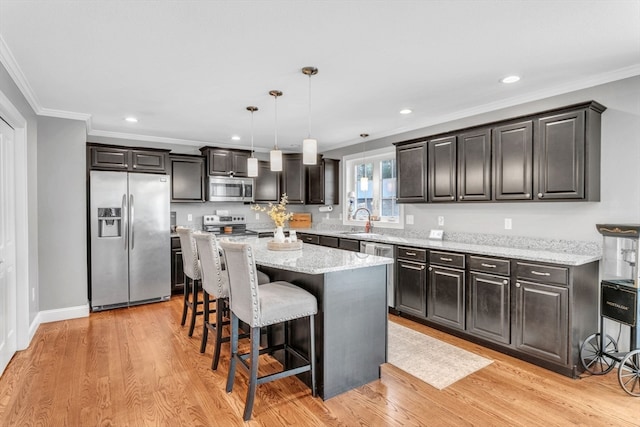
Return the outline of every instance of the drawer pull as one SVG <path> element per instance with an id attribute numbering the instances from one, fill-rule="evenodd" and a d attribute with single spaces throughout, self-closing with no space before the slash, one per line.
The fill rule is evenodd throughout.
<path id="1" fill-rule="evenodd" d="M 440 257 L 440 260 L 443 261 L 451 262 L 454 260 L 451 258 Z"/>
<path id="2" fill-rule="evenodd" d="M 508 283 L 508 280 L 505 279 L 505 281 L 504 279 L 502 283 L 505 285 L 509 284 Z"/>
<path id="3" fill-rule="evenodd" d="M 493 264 L 481 263 L 481 266 L 488 268 L 496 268 L 496 265 Z"/>
<path id="4" fill-rule="evenodd" d="M 542 276 L 550 276 L 550 273 L 546 272 L 540 272 L 533 270 L 531 270 L 531 273 L 535 275 Z"/>
<path id="5" fill-rule="evenodd" d="M 414 252 L 406 252 L 404 253 L 408 256 L 416 256 L 416 253 Z"/>
<path id="6" fill-rule="evenodd" d="M 401 264 L 401 267 L 419 271 L 424 270 L 425 266 L 423 265 L 422 265 L 418 267 L 410 265 L 405 264 Z"/>

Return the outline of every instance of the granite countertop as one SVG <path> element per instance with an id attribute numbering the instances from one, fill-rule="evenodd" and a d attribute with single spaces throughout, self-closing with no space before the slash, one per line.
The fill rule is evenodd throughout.
<path id="1" fill-rule="evenodd" d="M 394 262 L 393 258 L 382 257 L 310 244 L 303 244 L 302 250 L 288 251 L 276 251 L 267 249 L 268 238 L 246 237 L 236 237 L 233 241 L 243 241 L 251 244 L 256 262 L 258 265 L 308 274 L 320 274 L 390 264 Z"/>
<path id="2" fill-rule="evenodd" d="M 577 266 L 600 260 L 601 253 L 589 253 L 578 248 L 578 242 L 574 245 L 575 251 L 571 250 L 571 242 L 567 242 L 568 249 L 560 246 L 555 250 L 539 248 L 526 248 L 510 246 L 450 241 L 446 240 L 441 241 L 418 238 L 400 237 L 392 235 L 373 233 L 363 233 L 327 230 L 309 229 L 297 229 L 296 232 L 369 241 L 397 245 L 408 245 L 415 247 L 429 249 L 438 249 L 479 255 L 492 256 L 573 266 Z"/>

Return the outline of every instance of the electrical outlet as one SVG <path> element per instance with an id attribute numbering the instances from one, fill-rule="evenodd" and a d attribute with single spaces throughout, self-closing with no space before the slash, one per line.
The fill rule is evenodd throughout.
<path id="1" fill-rule="evenodd" d="M 438 226 L 444 226 L 444 217 L 442 216 L 438 216 L 437 221 L 438 219 Z"/>
<path id="2" fill-rule="evenodd" d="M 187 221 L 190 222 L 194 219 L 193 218 L 192 214 L 188 214 L 187 217 Z"/>
<path id="3" fill-rule="evenodd" d="M 406 215 L 406 222 L 409 226 L 410 225 L 414 224 L 414 216 L 412 215 Z"/>
<path id="4" fill-rule="evenodd" d="M 510 218 L 505 218 L 504 223 L 504 228 L 507 230 L 511 230 L 512 228 L 512 219 Z"/>

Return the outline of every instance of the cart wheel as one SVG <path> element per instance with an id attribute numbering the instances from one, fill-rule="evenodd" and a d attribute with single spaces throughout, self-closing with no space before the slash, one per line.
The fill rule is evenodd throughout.
<path id="1" fill-rule="evenodd" d="M 604 346 L 604 352 L 601 348 L 600 333 L 596 333 L 589 336 L 583 343 L 580 348 L 580 358 L 582 366 L 591 374 L 596 375 L 603 375 L 611 371 L 615 366 L 615 360 L 606 354 L 615 353 L 618 351 L 617 342 L 609 335 L 605 335 Z"/>
<path id="2" fill-rule="evenodd" d="M 618 372 L 618 380 L 621 387 L 629 394 L 636 397 L 640 397 L 640 349 L 636 349 L 626 354 L 626 356 L 621 360 Z"/>

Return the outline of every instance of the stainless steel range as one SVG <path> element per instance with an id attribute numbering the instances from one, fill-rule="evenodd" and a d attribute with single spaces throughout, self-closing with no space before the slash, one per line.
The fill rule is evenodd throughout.
<path id="1" fill-rule="evenodd" d="M 256 235 L 256 233 L 246 229 L 246 220 L 245 215 L 239 214 L 226 214 L 222 215 L 217 214 L 213 215 L 203 215 L 203 230 L 218 235 Z"/>

